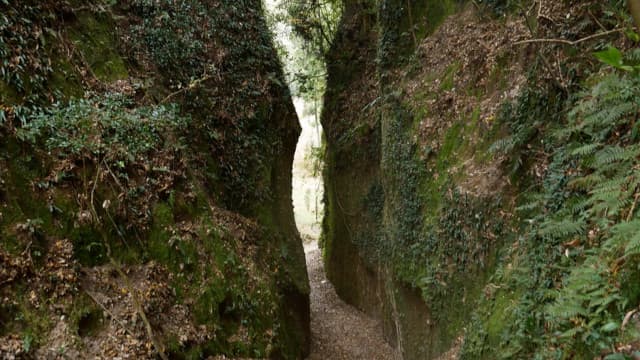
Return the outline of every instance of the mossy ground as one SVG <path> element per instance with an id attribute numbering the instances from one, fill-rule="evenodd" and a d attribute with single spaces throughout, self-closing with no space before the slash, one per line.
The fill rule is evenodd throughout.
<path id="1" fill-rule="evenodd" d="M 126 64 L 118 52 L 118 43 L 114 29 L 115 25 L 112 19 L 106 14 L 95 14 L 89 11 L 81 12 L 75 14 L 77 18 L 76 24 L 69 31 L 69 39 L 79 52 L 80 56 L 86 63 L 94 76 L 101 81 L 110 82 L 118 80 L 123 80 L 128 78 L 128 72 Z M 57 74 L 64 74 L 64 72 L 56 71 Z"/>

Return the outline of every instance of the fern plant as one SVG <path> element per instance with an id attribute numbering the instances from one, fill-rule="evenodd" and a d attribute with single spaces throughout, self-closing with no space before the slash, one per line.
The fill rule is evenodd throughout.
<path id="1" fill-rule="evenodd" d="M 640 252 L 640 222 L 636 212 L 640 195 L 640 147 L 637 143 L 638 134 L 637 116 L 640 109 L 640 77 L 634 70 L 622 74 L 616 73 L 603 77 L 590 91 L 580 95 L 580 99 L 569 114 L 567 127 L 555 132 L 555 137 L 566 151 L 559 151 L 556 155 L 571 178 L 566 182 L 571 195 L 559 210 L 546 217 L 539 227 L 538 236 L 556 239 L 570 260 L 561 272 L 566 274 L 551 295 L 553 299 L 544 310 L 548 326 L 546 354 L 553 353 L 560 357 L 574 356 L 577 348 L 593 356 L 602 352 L 617 353 L 616 343 L 622 335 L 621 325 L 626 311 L 638 305 L 628 301 L 640 295 L 624 295 L 628 285 L 620 282 L 625 273 L 637 273 L 638 256 Z"/>
<path id="2" fill-rule="evenodd" d="M 523 168 L 527 159 L 533 157 L 540 145 L 540 135 L 545 133 L 547 124 L 559 122 L 564 101 L 563 94 L 555 89 L 547 89 L 530 87 L 524 90 L 515 102 L 503 105 L 498 116 L 498 121 L 505 124 L 508 131 L 508 135 L 498 140 L 491 145 L 489 151 L 505 155 L 512 174 Z"/>
<path id="3" fill-rule="evenodd" d="M 508 287 L 521 291 L 516 303 L 505 315 L 513 319 L 502 337 L 500 347 L 505 350 L 505 358 L 536 358 L 543 359 L 596 358 L 605 354 L 607 359 L 625 359 L 632 355 L 622 345 L 640 340 L 635 326 L 623 326 L 625 316 L 640 306 L 640 152 L 638 116 L 640 109 L 640 73 L 621 66 L 632 66 L 640 56 L 636 51 L 615 61 L 619 65 L 598 75 L 590 89 L 574 96 L 570 111 L 555 116 L 545 116 L 556 110 L 535 112 L 533 108 L 544 109 L 544 101 L 538 103 L 524 96 L 506 114 L 509 136 L 495 143 L 493 149 L 507 155 L 515 170 L 535 152 L 534 140 L 543 140 L 551 154 L 537 192 L 522 200 L 518 210 L 523 220 L 514 262 L 519 264 L 511 276 L 504 278 Z M 549 130 L 550 124 L 556 124 L 557 129 Z"/>

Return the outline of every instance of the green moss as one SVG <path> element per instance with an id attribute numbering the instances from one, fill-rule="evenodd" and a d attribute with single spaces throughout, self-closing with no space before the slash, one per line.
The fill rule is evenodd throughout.
<path id="1" fill-rule="evenodd" d="M 460 122 L 456 122 L 448 129 L 444 137 L 444 140 L 440 149 L 439 150 L 436 164 L 438 171 L 443 171 L 449 168 L 458 161 L 456 157 L 458 151 L 464 141 L 462 137 L 464 128 L 465 128 L 464 123 Z"/>
<path id="2" fill-rule="evenodd" d="M 18 234 L 16 224 L 25 224 L 33 234 L 30 235 L 32 256 L 38 265 L 46 253 L 45 235 L 54 227 L 52 214 L 47 205 L 46 200 L 40 199 L 33 189 L 34 184 L 32 180 L 45 176 L 39 162 L 34 157 L 22 155 L 15 140 L 10 140 L 7 144 L 7 178 L 5 179 L 6 197 L 5 201 L 7 206 L 2 208 L 3 215 L 0 224 L 3 236 L 1 240 L 2 246 L 12 253 L 19 253 L 25 250 L 26 242 L 22 241 L 25 234 Z"/>
<path id="3" fill-rule="evenodd" d="M 28 301 L 29 293 L 23 288 L 19 288 L 15 292 L 16 296 L 15 300 L 18 302 L 17 311 L 14 315 L 15 327 L 12 332 L 22 333 L 23 342 L 31 342 L 31 349 L 35 349 L 39 345 L 45 340 L 47 335 L 53 326 L 47 306 L 41 306 L 35 309 Z"/>
<path id="4" fill-rule="evenodd" d="M 176 253 L 174 248 L 169 243 L 172 235 L 171 232 L 171 228 L 175 223 L 173 215 L 173 210 L 167 203 L 159 203 L 154 206 L 152 216 L 153 220 L 151 229 L 148 236 L 148 248 L 149 256 L 163 264 L 168 265 L 171 269 L 175 270 L 179 264 L 176 261 Z"/>
<path id="5" fill-rule="evenodd" d="M 98 333 L 105 325 L 103 315 L 103 311 L 87 294 L 80 294 L 74 298 L 72 303 L 67 310 L 71 331 L 81 337 L 92 336 Z"/>
<path id="6" fill-rule="evenodd" d="M 333 187 L 333 182 L 328 179 L 334 179 L 335 175 L 332 174 L 328 165 L 323 173 L 323 202 L 325 207 L 322 222 L 322 230 L 319 245 L 322 251 L 323 258 L 326 263 L 331 257 L 334 245 L 333 240 L 340 235 L 336 233 L 336 216 L 337 206 L 335 203 L 335 193 Z M 326 160 L 327 164 L 332 164 L 333 162 L 330 157 L 331 152 L 328 148 L 326 155 Z M 332 267 L 327 267 L 327 272 L 331 271 Z"/>
<path id="7" fill-rule="evenodd" d="M 444 21 L 447 17 L 455 12 L 457 8 L 457 3 L 453 0 L 443 0 L 439 1 L 435 0 L 428 0 L 426 1 L 419 1 L 414 11 L 414 17 L 420 21 L 414 22 L 419 25 L 416 34 L 417 38 L 420 40 L 434 32 Z"/>
<path id="8" fill-rule="evenodd" d="M 109 82 L 128 78 L 128 73 L 127 68 L 122 58 L 117 51 L 118 46 L 115 37 L 115 26 L 112 20 L 106 15 L 96 15 L 90 12 L 81 12 L 77 14 L 77 21 L 70 32 L 71 39 L 74 44 L 79 50 L 87 64 L 95 76 L 100 80 Z"/>
<path id="9" fill-rule="evenodd" d="M 49 79 L 49 87 L 55 91 L 59 91 L 65 98 L 83 97 L 84 92 L 80 76 L 75 70 L 70 61 L 63 54 L 58 53 L 52 56 L 53 62 L 52 66 L 53 72 Z"/>
<path id="10" fill-rule="evenodd" d="M 193 309 L 196 320 L 198 324 L 209 325 L 214 328 L 221 325 L 220 322 L 220 312 L 225 310 L 219 308 L 225 299 L 226 293 L 226 285 L 222 279 L 220 279 L 215 282 L 211 282 L 205 285 L 205 291 L 199 294 L 199 295 Z"/>
<path id="11" fill-rule="evenodd" d="M 440 91 L 449 91 L 453 89 L 455 85 L 454 81 L 456 73 L 460 70 L 460 62 L 454 62 L 447 67 L 442 77 L 442 81 L 440 87 Z"/>
<path id="12" fill-rule="evenodd" d="M 82 265 L 89 266 L 94 266 L 106 263 L 108 259 L 106 255 L 107 251 L 103 242 L 104 241 L 102 233 L 97 229 L 90 225 L 81 225 L 76 227 L 72 224 L 69 224 L 67 236 L 73 241 L 74 247 L 74 255 Z"/>
<path id="13" fill-rule="evenodd" d="M 509 328 L 509 324 L 513 321 L 512 314 L 513 307 L 520 297 L 520 294 L 514 292 L 502 291 L 498 291 L 493 300 L 492 308 L 486 321 L 487 335 L 487 345 L 490 347 L 498 347 L 502 339 L 503 332 Z"/>
<path id="14" fill-rule="evenodd" d="M 504 70 L 509 68 L 511 59 L 509 55 L 506 54 L 499 57 L 496 64 L 491 71 L 488 77 L 487 84 L 485 91 L 489 93 L 496 91 L 503 91 L 509 87 L 510 83 L 510 79 L 504 75 Z"/>
<path id="15" fill-rule="evenodd" d="M 201 188 L 198 187 L 194 189 L 177 189 L 172 191 L 168 200 L 168 204 L 171 208 L 176 221 L 179 221 L 183 219 L 196 219 L 209 211 L 209 206 L 206 195 Z M 196 197 L 188 198 L 186 196 L 188 191 L 192 191 Z"/>
<path id="16" fill-rule="evenodd" d="M 448 16 L 455 13 L 459 6 L 460 1 L 452 0 L 424 0 L 416 1 L 394 0 L 387 2 L 386 9 L 382 15 L 387 16 L 396 13 L 396 18 L 393 19 L 391 24 L 387 24 L 388 28 L 383 28 L 383 39 L 389 39 L 382 41 L 396 42 L 392 46 L 397 47 L 400 51 L 400 55 L 408 58 L 414 51 L 416 46 L 426 37 L 435 32 Z M 386 47 L 383 42 L 382 48 Z"/>

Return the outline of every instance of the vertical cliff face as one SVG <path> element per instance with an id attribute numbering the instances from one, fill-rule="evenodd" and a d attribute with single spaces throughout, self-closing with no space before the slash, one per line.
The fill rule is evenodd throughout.
<path id="1" fill-rule="evenodd" d="M 27 354 L 50 358 L 56 350 L 70 357 L 128 355 L 141 358 L 161 356 L 199 358 L 214 355 L 253 357 L 301 358 L 309 351 L 309 289 L 302 246 L 295 226 L 291 201 L 291 167 L 300 127 L 264 18 L 260 0 L 156 2 L 136 1 L 119 2 L 6 2 L 1 4 L 0 47 L 2 78 L 0 82 L 0 255 L 2 261 L 0 319 L 0 357 Z"/>
<path id="2" fill-rule="evenodd" d="M 361 111 L 371 114 L 366 108 L 374 100 L 377 93 L 376 68 L 371 59 L 375 58 L 376 20 L 367 4 L 354 2 L 347 5 L 341 26 L 328 59 L 329 73 L 322 119 L 327 145 L 327 165 L 324 177 L 328 212 L 324 218 L 323 231 L 323 243 L 328 276 L 340 294 L 351 302 L 364 305 L 369 297 L 361 295 L 357 289 L 369 287 L 363 282 L 376 281 L 367 277 L 368 266 L 359 254 L 356 244 L 361 232 L 368 231 L 371 237 L 377 236 L 375 227 L 379 214 L 371 214 L 374 218 L 361 217 L 361 201 L 379 182 L 380 128 L 378 119 L 361 115 Z M 372 298 L 368 306 L 376 307 L 377 302 Z M 361 282 L 361 287 L 352 285 Z M 358 96 L 352 97 L 355 92 Z"/>
<path id="3" fill-rule="evenodd" d="M 600 278 L 603 284 L 617 280 L 623 295 L 612 295 L 605 318 L 581 306 L 574 285 L 585 279 L 594 253 L 601 260 L 609 250 L 593 239 L 600 229 L 596 215 L 585 223 L 565 216 L 583 218 L 575 206 L 583 194 L 569 178 L 591 171 L 557 154 L 578 154 L 579 145 L 568 145 L 567 134 L 559 135 L 553 127 L 574 122 L 581 87 L 600 89 L 601 72 L 609 71 L 585 56 L 611 42 L 622 48 L 630 44 L 612 32 L 599 32 L 604 21 L 614 27 L 631 21 L 620 7 L 596 2 L 541 4 L 536 12 L 518 13 L 512 2 L 492 1 L 480 6 L 461 1 L 345 1 L 346 10 L 334 46 L 327 57 L 329 76 L 322 119 L 327 143 L 325 178 L 326 197 L 323 242 L 327 272 L 339 295 L 359 308 L 383 320 L 385 335 L 405 359 L 435 359 L 444 354 L 472 359 L 545 356 L 596 356 L 601 345 L 610 348 L 602 353 L 629 352 L 620 344 L 635 343 L 628 327 L 620 334 L 607 333 L 638 304 L 635 285 L 621 285 L 636 273 L 632 265 L 618 276 L 614 255 L 609 255 L 609 275 Z M 532 38 L 555 39 L 566 37 L 579 41 L 574 44 L 550 41 L 528 42 Z M 572 320 L 578 310 L 583 326 Z M 601 327 L 586 329 L 590 320 Z M 609 15 L 614 8 L 620 10 L 615 17 Z"/>
<path id="4" fill-rule="evenodd" d="M 434 321 L 419 289 L 411 282 L 400 278 L 399 271 L 419 273 L 418 264 L 410 264 L 411 246 L 421 229 L 421 213 L 425 199 L 420 198 L 420 182 L 426 178 L 418 167 L 415 140 L 415 122 L 411 110 L 403 101 L 403 89 L 398 86 L 398 73 L 406 64 L 402 57 L 414 50 L 414 39 L 406 30 L 417 25 L 408 25 L 408 16 L 401 3 L 347 2 L 345 13 L 332 50 L 327 58 L 329 73 L 322 120 L 327 142 L 327 151 L 325 175 L 326 201 L 323 242 L 327 272 L 339 295 L 359 308 L 382 319 L 386 337 L 405 359 L 435 357 L 454 342 L 457 334 L 451 335 L 440 329 Z M 420 38 L 437 26 L 425 20 L 426 13 L 439 12 L 430 21 L 440 22 L 453 5 L 429 3 L 418 9 L 414 9 Z"/>

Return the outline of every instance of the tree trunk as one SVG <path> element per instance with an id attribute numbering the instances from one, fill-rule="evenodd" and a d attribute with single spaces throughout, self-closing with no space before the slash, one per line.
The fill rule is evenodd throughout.
<path id="1" fill-rule="evenodd" d="M 628 0 L 629 9 L 632 16 L 634 20 L 636 27 L 640 28 L 640 0 Z"/>

